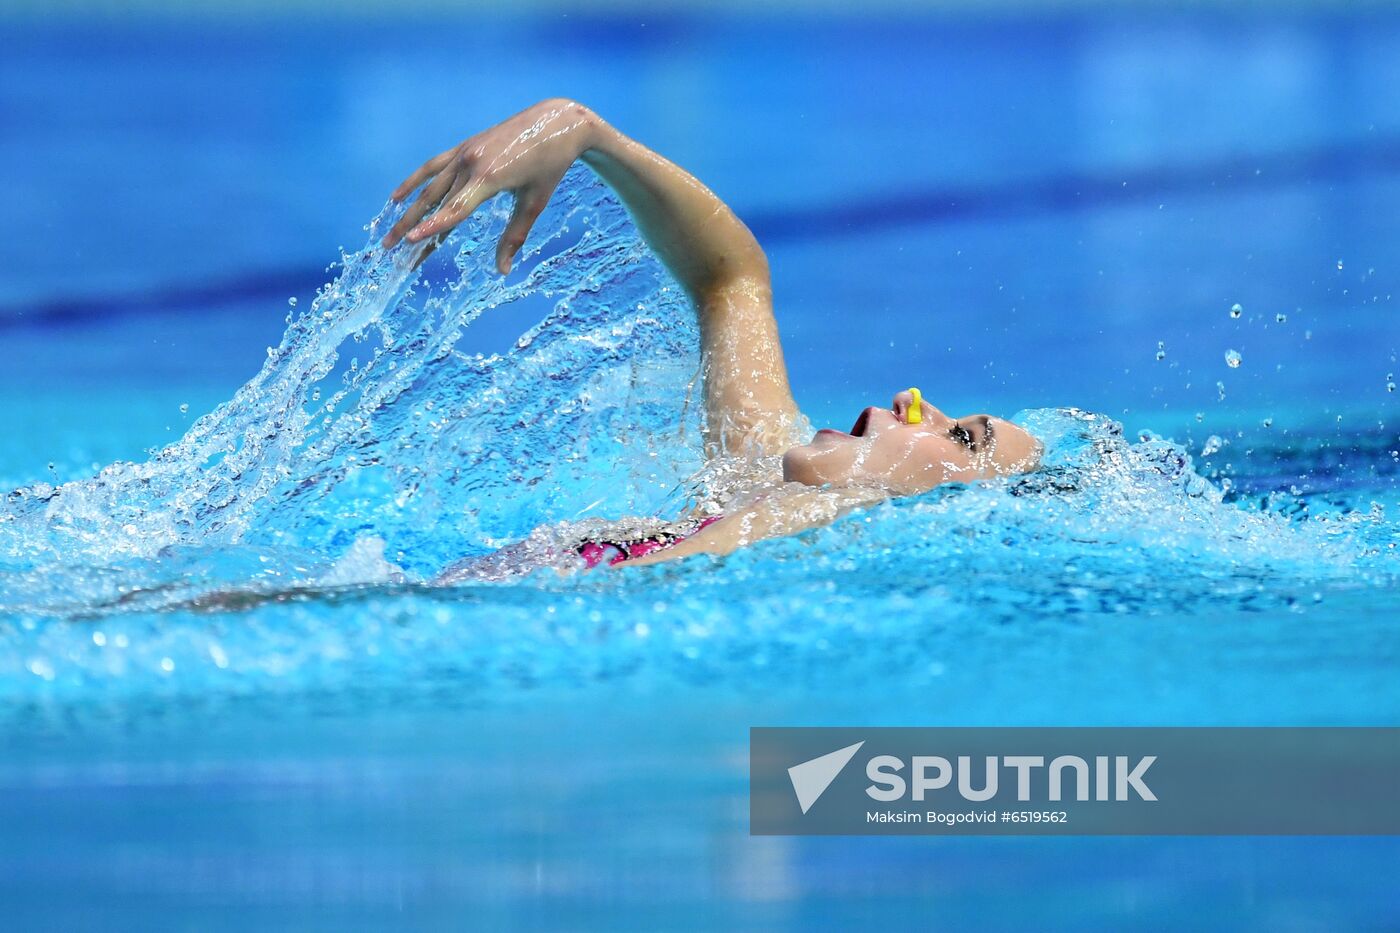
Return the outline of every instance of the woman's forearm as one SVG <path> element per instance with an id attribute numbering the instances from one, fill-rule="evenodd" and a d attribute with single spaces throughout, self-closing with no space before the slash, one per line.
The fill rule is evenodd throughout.
<path id="1" fill-rule="evenodd" d="M 543 101 L 429 159 L 401 183 L 392 196 L 401 201 L 422 185 L 422 189 L 384 238 L 384 247 L 430 241 L 427 250 L 495 194 L 508 190 L 515 198 L 512 214 L 497 243 L 497 269 L 508 273 L 530 230 L 568 168 L 578 159 L 590 166 L 622 199 L 650 246 L 690 296 L 697 310 L 705 372 L 706 446 L 710 452 L 777 454 L 792 442 L 793 429 L 801 420 L 791 394 L 772 305 L 768 263 L 755 238 L 732 211 L 692 175 L 617 131 L 582 104 L 557 98 Z"/>
<path id="2" fill-rule="evenodd" d="M 761 248 L 744 223 L 702 183 L 680 167 L 617 131 L 595 114 L 585 109 L 590 125 L 588 145 L 580 157 L 622 198 L 650 246 L 690 295 L 700 301 L 737 282 L 746 281 L 767 286 L 768 264 Z"/>
<path id="3" fill-rule="evenodd" d="M 586 109 L 590 124 L 587 146 L 580 156 L 624 201 L 649 245 L 691 296 L 698 313 L 705 366 L 705 401 L 708 414 L 706 446 L 709 453 L 779 453 L 792 442 L 792 430 L 800 418 L 791 395 L 779 334 L 773 312 L 768 260 L 751 232 L 729 207 L 691 174 L 622 134 Z"/>
<path id="4" fill-rule="evenodd" d="M 857 509 L 874 505 L 890 498 L 886 491 L 874 488 L 853 487 L 807 489 L 764 498 L 737 510 L 710 524 L 678 544 L 626 562 L 625 566 L 637 566 L 674 560 L 700 553 L 722 556 L 761 540 L 791 535 L 812 528 L 828 525 Z"/>

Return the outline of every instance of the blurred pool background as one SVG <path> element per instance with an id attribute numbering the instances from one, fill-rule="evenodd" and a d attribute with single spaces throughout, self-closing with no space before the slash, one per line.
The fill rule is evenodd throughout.
<path id="1" fill-rule="evenodd" d="M 795 393 L 811 415 L 836 421 L 912 382 L 949 411 L 1077 405 L 1200 448 L 1210 434 L 1235 441 L 1206 467 L 1249 488 L 1287 487 L 1289 445 L 1336 446 L 1326 490 L 1353 505 L 1397 506 L 1394 477 L 1400 210 L 1400 9 L 1384 4 L 878 6 L 864 13 L 783 5 L 481 8 L 288 5 L 221 8 L 18 3 L 0 12 L 0 176 L 6 180 L 6 234 L 0 238 L 0 478 L 6 486 L 78 476 L 171 440 L 251 375 L 280 336 L 289 296 L 307 301 L 402 176 L 428 155 L 544 96 L 570 95 L 694 172 L 738 209 L 769 249 Z M 935 674 L 743 684 L 674 663 L 644 678 L 544 683 L 496 697 L 441 688 L 406 696 L 375 693 L 106 696 L 99 684 L 85 703 L 10 690 L 0 729 L 0 907 L 15 927 L 216 927 L 441 925 L 479 928 L 1158 927 L 1294 929 L 1392 928 L 1400 924 L 1400 845 L 1391 840 L 1261 839 L 749 839 L 743 757 L 749 724 L 1394 723 L 1400 710 L 1393 591 L 1337 595 L 1325 620 L 1231 614 L 1191 629 L 1180 614 L 1086 623 L 1070 632 L 1008 627 L 940 642 Z M 483 347 L 506 346 L 526 323 L 482 319 Z"/>

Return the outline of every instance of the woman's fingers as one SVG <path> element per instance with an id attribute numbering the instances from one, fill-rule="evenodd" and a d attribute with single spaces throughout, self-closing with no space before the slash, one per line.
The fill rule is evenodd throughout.
<path id="1" fill-rule="evenodd" d="M 434 237 L 425 244 L 423 249 L 414 262 L 413 267 L 415 270 L 423 264 L 436 250 L 447 237 L 444 233 Z"/>
<path id="2" fill-rule="evenodd" d="M 509 273 L 514 258 L 522 246 L 530 230 L 548 201 L 548 194 L 543 194 L 533 189 L 523 189 L 516 192 L 513 211 L 509 221 L 498 243 L 496 257 L 498 271 L 503 275 Z"/>
<path id="3" fill-rule="evenodd" d="M 383 240 L 384 248 L 392 248 L 411 230 L 419 224 L 423 217 L 439 205 L 459 180 L 454 173 L 444 172 L 437 176 L 395 224 Z"/>
<path id="4" fill-rule="evenodd" d="M 391 201 L 400 201 L 431 176 L 435 175 L 443 169 L 451 159 L 456 150 L 448 150 L 427 161 L 404 180 L 391 196 Z"/>
<path id="5" fill-rule="evenodd" d="M 475 180 L 468 183 L 459 191 L 455 192 L 447 197 L 437 212 L 408 231 L 406 238 L 408 242 L 415 243 L 434 235 L 447 232 L 472 214 L 480 205 L 497 192 L 480 180 Z"/>

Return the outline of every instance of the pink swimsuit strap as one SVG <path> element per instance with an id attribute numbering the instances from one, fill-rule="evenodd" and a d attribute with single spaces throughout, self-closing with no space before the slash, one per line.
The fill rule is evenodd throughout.
<path id="1" fill-rule="evenodd" d="M 576 553 L 585 560 L 587 568 L 591 569 L 603 563 L 612 566 L 675 546 L 721 518 L 723 516 L 710 516 L 698 522 L 694 527 L 683 533 L 675 534 L 664 532 L 642 538 L 625 541 L 589 541 L 577 546 Z"/>

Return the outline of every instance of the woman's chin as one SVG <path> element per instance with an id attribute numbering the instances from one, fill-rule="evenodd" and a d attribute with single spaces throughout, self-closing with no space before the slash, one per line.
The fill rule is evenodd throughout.
<path id="1" fill-rule="evenodd" d="M 813 450 L 810 444 L 789 449 L 783 456 L 782 463 L 783 480 L 811 486 L 820 486 L 828 481 L 815 469 L 812 462 Z"/>

